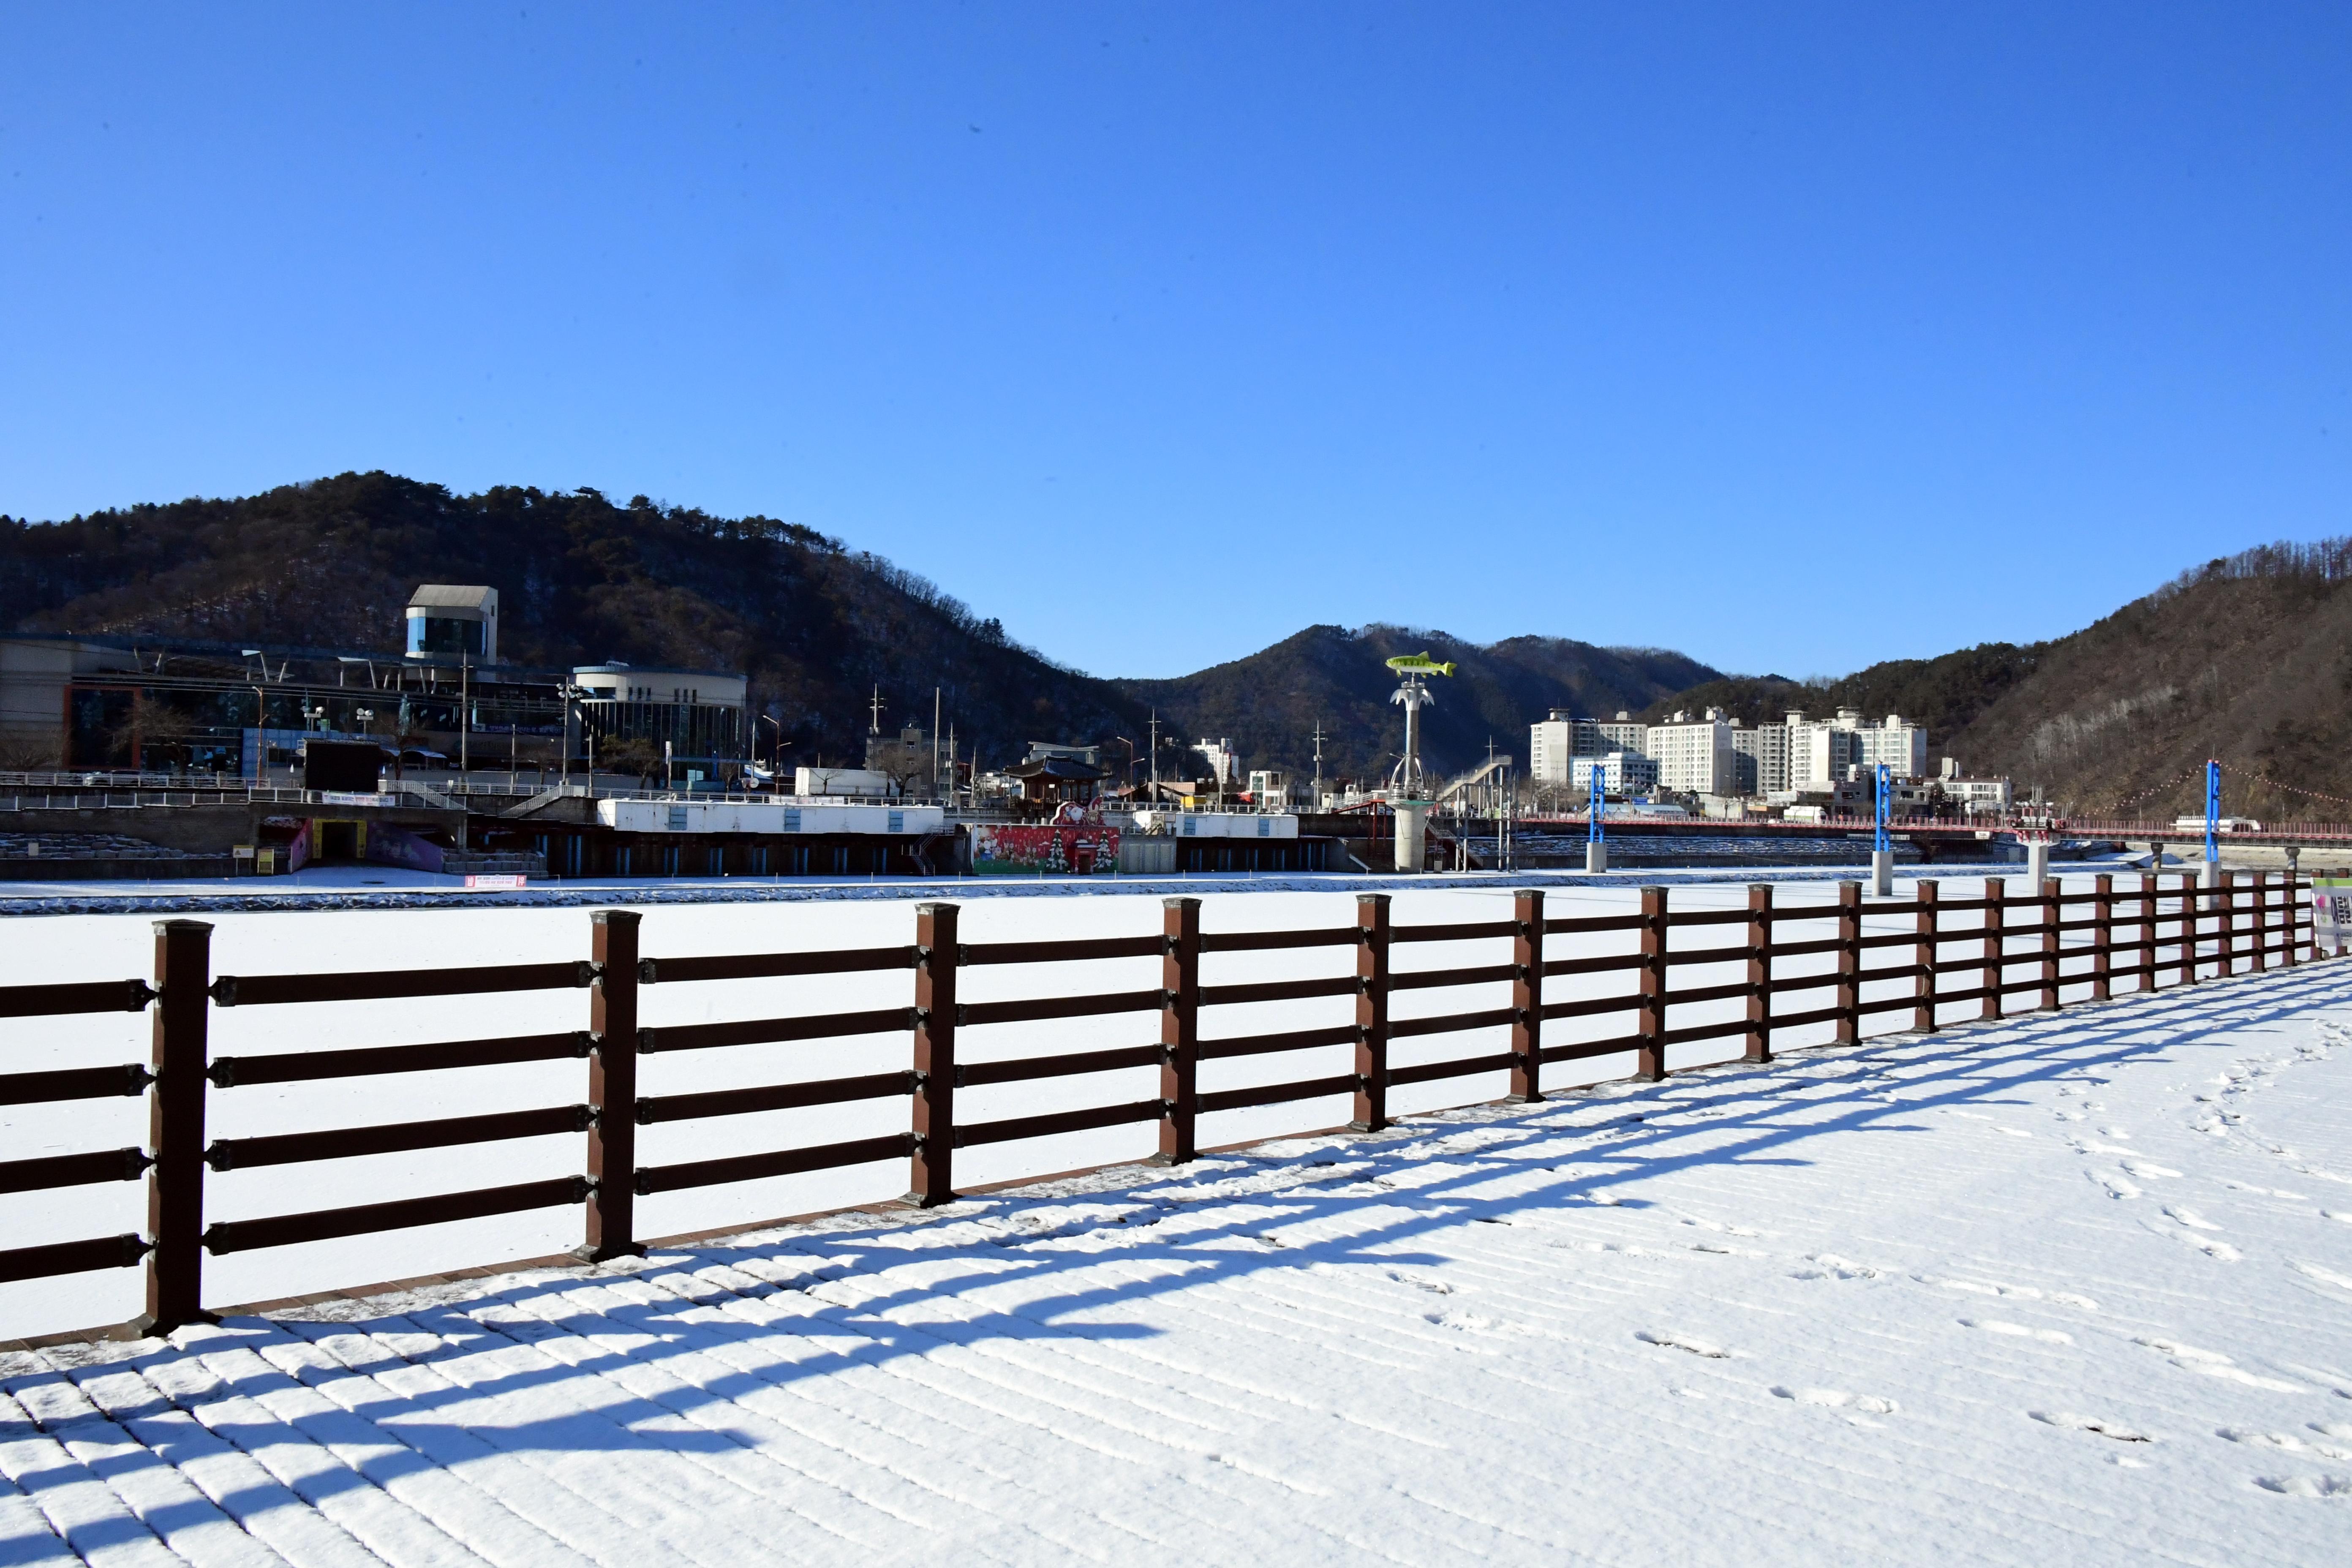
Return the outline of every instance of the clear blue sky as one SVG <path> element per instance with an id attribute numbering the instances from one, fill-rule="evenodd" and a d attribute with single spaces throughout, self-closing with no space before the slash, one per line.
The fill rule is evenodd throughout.
<path id="1" fill-rule="evenodd" d="M 1875 5 L 1826 6 L 1315 4 L 89 6 L 11 3 L 0 21 L 0 512 L 40 518 L 378 467 L 452 486 L 572 486 L 805 521 L 931 577 L 1045 651 L 1101 675 L 1170 675 L 1239 656 L 1314 622 L 1402 621 L 1485 640 L 1527 632 L 1677 647 L 1727 668 L 1800 675 L 2076 628 L 2197 561 L 2257 542 L 2352 529 L 2352 5 Z"/>

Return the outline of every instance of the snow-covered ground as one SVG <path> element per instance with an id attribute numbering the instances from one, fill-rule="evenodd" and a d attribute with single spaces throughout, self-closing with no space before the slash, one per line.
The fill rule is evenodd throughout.
<path id="1" fill-rule="evenodd" d="M 892 1220 L 857 1214 L 591 1270 L 525 1274 L 190 1330 L 172 1347 L 96 1346 L 13 1357 L 0 1373 L 0 1563 L 451 1564 L 970 1562 L 1396 1563 L 2343 1563 L 2352 1528 L 2352 966 L 2329 963 L 2065 1012 L 1562 1095 L 1541 1106 L 1448 1111 L 1381 1135 L 1301 1139 L 1169 1172 L 1134 1167 Z"/>

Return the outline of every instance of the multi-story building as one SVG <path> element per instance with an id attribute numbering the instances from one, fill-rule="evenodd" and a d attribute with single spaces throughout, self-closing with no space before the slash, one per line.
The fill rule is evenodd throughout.
<path id="1" fill-rule="evenodd" d="M 1648 726 L 1646 752 L 1657 764 L 1659 788 L 1680 793 L 1727 795 L 1735 793 L 1738 772 L 1732 724 L 1716 709 L 1710 708 L 1699 718 L 1677 710 L 1666 722 Z"/>
<path id="2" fill-rule="evenodd" d="M 1601 725 L 1593 720 L 1574 718 L 1568 710 L 1554 709 L 1546 721 L 1530 725 L 1529 777 L 1536 784 L 1570 784 L 1573 759 L 1601 754 L 1610 749 L 1602 741 Z"/>
<path id="3" fill-rule="evenodd" d="M 1927 774 L 1927 738 L 1925 727 L 1908 722 L 1896 714 L 1888 714 L 1880 725 L 1861 725 L 1859 713 L 1855 713 L 1855 763 L 1871 769 L 1885 762 L 1894 778 L 1922 779 Z M 1853 710 L 1841 710 L 1842 721 Z"/>
<path id="4" fill-rule="evenodd" d="M 1631 721 L 1628 711 L 1619 710 L 1613 721 L 1599 722 L 1596 727 L 1599 736 L 1596 751 L 1622 751 L 1649 754 L 1647 725 Z"/>
<path id="5" fill-rule="evenodd" d="M 1763 795 L 1787 790 L 1790 769 L 1789 731 L 1784 724 L 1768 724 L 1750 730 L 1734 721 L 1732 742 L 1739 771 L 1739 795 Z"/>
<path id="6" fill-rule="evenodd" d="M 1196 742 L 1192 749 L 1202 754 L 1210 765 L 1214 782 L 1221 791 L 1238 787 L 1238 755 L 1228 738 L 1204 739 Z"/>
<path id="7" fill-rule="evenodd" d="M 645 741 L 690 772 L 739 764 L 746 751 L 746 683 L 743 674 L 645 669 L 614 664 L 551 670 L 520 668 L 500 660 L 496 632 L 497 594 L 488 586 L 430 584 L 418 588 L 405 617 L 408 646 L 397 651 L 278 650 L 160 638 L 0 637 L 0 765 L 244 773 L 248 778 L 296 763 L 302 744 L 317 737 L 373 738 L 405 769 L 516 764 L 561 767 L 620 742 Z"/>
<path id="8" fill-rule="evenodd" d="M 1613 751 L 1602 755 L 1572 759 L 1570 784 L 1578 790 L 1590 792 L 1593 772 L 1600 771 L 1605 794 L 1622 797 L 1650 792 L 1659 787 L 1660 774 L 1657 762 L 1637 752 Z"/>

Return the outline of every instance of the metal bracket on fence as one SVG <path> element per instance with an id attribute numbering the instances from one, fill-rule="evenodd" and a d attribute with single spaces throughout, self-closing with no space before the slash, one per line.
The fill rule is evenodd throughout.
<path id="1" fill-rule="evenodd" d="M 638 983 L 642 985 L 651 985 L 657 983 L 657 968 L 656 960 L 648 957 L 638 960 L 637 970 Z"/>
<path id="2" fill-rule="evenodd" d="M 599 1184 L 595 1178 L 583 1174 L 572 1176 L 572 1202 L 585 1202 L 590 1194 L 598 1189 Z"/>
<path id="3" fill-rule="evenodd" d="M 233 1168 L 232 1148 L 228 1141 L 215 1141 L 205 1150 L 204 1158 L 207 1165 L 215 1172 L 226 1173 Z"/>
<path id="4" fill-rule="evenodd" d="M 126 983 L 126 1011 L 134 1013 L 142 1011 L 161 994 L 142 978 L 131 978 Z"/>
<path id="5" fill-rule="evenodd" d="M 215 979 L 208 989 L 208 994 L 216 1005 L 225 1007 L 236 1005 L 236 975 L 223 975 Z"/>
<path id="6" fill-rule="evenodd" d="M 126 1064 L 126 1083 L 122 1092 L 125 1097 L 135 1097 L 143 1093 L 146 1088 L 155 1080 L 155 1077 L 143 1064 Z"/>
<path id="7" fill-rule="evenodd" d="M 579 1030 L 572 1033 L 573 1054 L 576 1058 L 584 1058 L 592 1055 L 595 1046 L 595 1037 L 586 1030 Z"/>
<path id="8" fill-rule="evenodd" d="M 641 1028 L 636 1031 L 637 1050 L 640 1055 L 655 1053 L 658 1048 L 655 1037 L 656 1031 L 651 1028 Z"/>
<path id="9" fill-rule="evenodd" d="M 573 983 L 575 986 L 584 988 L 593 985 L 602 976 L 602 965 L 594 960 L 575 960 L 574 971 L 575 976 Z"/>
<path id="10" fill-rule="evenodd" d="M 136 1179 L 154 1163 L 153 1159 L 142 1149 L 125 1149 L 124 1153 L 124 1172 L 122 1179 L 126 1181 Z"/>
<path id="11" fill-rule="evenodd" d="M 574 1131 L 586 1131 L 600 1121 L 603 1112 L 603 1107 L 594 1105 L 582 1105 L 575 1108 Z M 641 1100 L 638 1104 L 641 1110 L 646 1102 Z M 640 1115 L 636 1120 L 643 1121 L 644 1117 Z"/>
<path id="12" fill-rule="evenodd" d="M 653 1100 L 646 1097 L 641 1097 L 635 1101 L 634 1120 L 639 1125 L 652 1124 L 653 1120 Z M 589 1107 L 590 1121 L 601 1116 L 601 1107 Z M 636 1189 L 642 1194 L 644 1190 L 641 1186 Z"/>

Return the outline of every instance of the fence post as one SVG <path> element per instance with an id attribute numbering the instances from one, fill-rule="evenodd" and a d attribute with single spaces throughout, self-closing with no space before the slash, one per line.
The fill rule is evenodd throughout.
<path id="1" fill-rule="evenodd" d="M 1667 926 L 1667 889 L 1663 887 L 1644 887 L 1641 891 L 1641 952 L 1643 962 L 1639 971 L 1641 1004 L 1635 1077 L 1647 1081 L 1661 1081 L 1666 1077 L 1664 1037 Z"/>
<path id="2" fill-rule="evenodd" d="M 2093 1000 L 2105 1001 L 2112 998 L 2112 931 L 2114 907 L 2112 873 L 2101 873 L 2095 876 L 2093 910 L 2094 926 L 2094 942 L 2092 991 Z"/>
<path id="3" fill-rule="evenodd" d="M 2283 899 L 2284 952 L 2283 967 L 2293 967 L 2299 962 L 2297 949 L 2301 928 L 2300 910 L 2303 905 L 2299 869 L 2292 861 L 2285 874 Z"/>
<path id="4" fill-rule="evenodd" d="M 2040 886 L 2039 896 L 2042 915 L 2039 944 L 2040 1011 L 2056 1010 L 2059 1005 L 2059 930 L 2063 885 L 2059 879 L 2044 879 Z"/>
<path id="5" fill-rule="evenodd" d="M 2144 943 L 2139 963 L 2140 990 L 2152 994 L 2157 989 L 2158 924 L 2159 876 L 2154 872 L 2142 873 L 2139 902 L 2142 918 L 2138 930 L 2139 938 Z"/>
<path id="6" fill-rule="evenodd" d="M 639 1046 L 638 1000 L 641 911 L 608 909 L 592 913 L 592 957 L 597 968 L 589 1006 L 591 1046 L 588 1100 L 595 1118 L 587 1134 L 587 1174 L 592 1185 L 587 1199 L 583 1243 L 575 1254 L 589 1262 L 645 1253 L 634 1237 L 637 1071 Z"/>
<path id="7" fill-rule="evenodd" d="M 1919 939 L 1915 945 L 1914 964 L 1921 972 L 1914 976 L 1914 1029 L 1931 1034 L 1937 1029 L 1935 1000 L 1937 989 L 1939 883 L 1934 879 L 1916 883 L 1916 931 Z"/>
<path id="8" fill-rule="evenodd" d="M 1861 884 L 1849 882 L 1837 885 L 1837 933 L 1836 1044 L 1853 1045 L 1859 1038 L 1860 935 L 1861 931 Z"/>
<path id="9" fill-rule="evenodd" d="M 1163 898 L 1163 932 L 1160 1096 L 1165 1112 L 1159 1131 L 1160 1148 L 1154 1163 L 1173 1164 L 1196 1158 L 1199 988 L 1202 900 L 1193 897 Z"/>
<path id="10" fill-rule="evenodd" d="M 2239 906 L 2239 876 L 2234 870 L 2222 869 L 2219 874 L 2220 885 L 2219 901 L 2221 911 L 2221 977 L 2233 977 L 2238 955 L 2237 923 Z"/>
<path id="11" fill-rule="evenodd" d="M 918 1207 L 929 1208 L 954 1201 L 952 1165 L 955 1137 L 954 1093 L 956 1075 L 957 976 L 960 956 L 958 929 L 959 905 L 943 902 L 926 902 L 916 905 L 915 1021 L 912 1066 L 917 1080 L 911 1109 L 911 1131 L 917 1142 L 910 1154 L 910 1186 L 905 1200 Z"/>
<path id="12" fill-rule="evenodd" d="M 1515 1058 L 1508 1099 L 1521 1102 L 1540 1101 L 1541 973 L 1543 945 L 1543 896 L 1540 890 L 1521 890 L 1515 896 L 1513 963 L 1515 970 L 1512 1001 L 1515 1015 L 1510 1048 Z"/>
<path id="13" fill-rule="evenodd" d="M 1378 1131 L 1390 1125 L 1385 1113 L 1388 1055 L 1390 958 L 1390 895 L 1372 893 L 1358 895 L 1357 1026 L 1359 1032 L 1356 1058 L 1357 1089 L 1351 1126 L 1357 1131 Z"/>
<path id="14" fill-rule="evenodd" d="M 1754 1063 L 1769 1063 L 1773 1059 L 1769 1043 L 1770 955 L 1771 924 L 1769 914 L 1773 905 L 1773 887 L 1769 884 L 1750 885 L 1748 899 L 1748 919 L 1746 929 L 1748 953 L 1746 977 L 1748 992 L 1746 1013 L 1745 1059 Z"/>
<path id="15" fill-rule="evenodd" d="M 146 1310 L 131 1322 L 143 1334 L 164 1336 L 187 1324 L 217 1321 L 201 1308 L 207 1084 L 210 923 L 188 920 L 153 921 L 154 948 L 152 1068 L 155 1080 L 149 1090 L 151 1167 L 148 1173 L 148 1226 L 152 1248 L 146 1258 Z"/>
<path id="16" fill-rule="evenodd" d="M 2197 985 L 2197 940 L 2205 917 L 2197 908 L 2197 894 L 2200 891 L 2196 879 L 2186 872 L 2180 872 L 2180 982 L 2185 985 Z"/>
<path id="17" fill-rule="evenodd" d="M 2269 877 L 2266 870 L 2258 870 L 2252 875 L 2253 931 L 2253 968 L 2256 973 L 2265 972 L 2268 967 L 2269 911 L 2271 905 Z"/>
<path id="18" fill-rule="evenodd" d="M 1986 992 L 1979 1017 L 1988 1020 L 1999 1020 L 2003 1015 L 2003 998 L 2005 929 L 2005 879 L 1989 879 L 1984 881 L 1983 895 L 1986 904 L 1982 958 L 1987 962 L 1982 973 Z"/>

